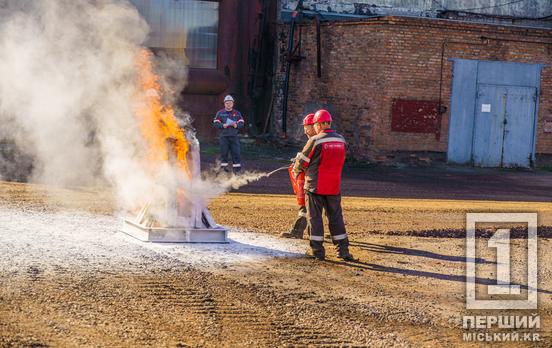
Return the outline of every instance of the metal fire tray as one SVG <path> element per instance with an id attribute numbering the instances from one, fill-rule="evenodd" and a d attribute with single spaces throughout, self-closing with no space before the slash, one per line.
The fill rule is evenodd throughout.
<path id="1" fill-rule="evenodd" d="M 185 243 L 229 243 L 227 230 L 219 226 L 213 228 L 195 229 L 194 228 L 176 227 L 167 228 L 163 227 L 146 227 L 129 220 L 124 219 L 121 231 L 139 240 L 147 242 Z"/>

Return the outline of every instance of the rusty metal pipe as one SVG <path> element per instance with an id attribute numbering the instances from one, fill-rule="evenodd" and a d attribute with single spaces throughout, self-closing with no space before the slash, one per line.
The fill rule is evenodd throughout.
<path id="1" fill-rule="evenodd" d="M 296 23 L 297 11 L 292 12 L 292 19 L 291 19 L 288 43 L 287 57 L 286 72 L 283 89 L 282 118 L 282 132 L 284 133 L 284 137 L 287 133 L 287 111 L 288 101 L 289 81 L 291 66 L 292 61 L 291 56 L 293 52 L 293 45 L 294 35 Z"/>
<path id="2" fill-rule="evenodd" d="M 317 77 L 321 79 L 321 35 L 320 20 L 318 16 L 315 16 L 316 27 L 316 31 L 317 51 Z"/>

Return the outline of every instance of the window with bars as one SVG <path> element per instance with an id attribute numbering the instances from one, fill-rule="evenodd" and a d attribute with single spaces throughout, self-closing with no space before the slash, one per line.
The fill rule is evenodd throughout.
<path id="1" fill-rule="evenodd" d="M 219 1 L 193 0 L 130 0 L 150 25 L 150 33 L 147 45 L 155 51 L 162 51 L 178 59 L 182 59 L 190 68 L 204 68 L 217 69 L 217 49 L 219 14 Z"/>

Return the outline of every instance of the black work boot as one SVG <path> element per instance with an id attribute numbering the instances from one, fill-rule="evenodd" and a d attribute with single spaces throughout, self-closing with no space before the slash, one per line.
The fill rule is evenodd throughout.
<path id="1" fill-rule="evenodd" d="M 311 240 L 310 243 L 311 249 L 307 254 L 307 255 L 315 258 L 318 260 L 324 260 L 325 258 L 325 250 L 323 244 L 323 242 L 319 241 L 315 241 Z"/>
<path id="2" fill-rule="evenodd" d="M 354 257 L 353 256 L 349 251 L 349 242 L 348 238 L 343 239 L 338 241 L 334 241 L 334 242 L 336 249 L 337 257 L 346 261 L 355 261 Z"/>

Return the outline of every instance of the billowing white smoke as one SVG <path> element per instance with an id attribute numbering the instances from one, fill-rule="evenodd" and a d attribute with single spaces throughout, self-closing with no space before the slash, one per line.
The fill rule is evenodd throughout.
<path id="1" fill-rule="evenodd" d="M 111 183 L 115 189 L 119 207 L 125 210 L 132 210 L 147 202 L 167 200 L 167 195 L 174 194 L 175 176 L 169 169 L 153 180 L 144 167 L 145 144 L 133 109 L 136 96 L 145 91 L 138 90 L 136 56 L 147 38 L 148 26 L 130 2 L 123 0 L 0 0 L 0 125 L 2 138 L 8 137 L 33 160 L 32 181 L 65 186 L 79 186 Z M 197 179 L 184 185 L 190 195 L 205 203 L 210 199 L 233 187 L 241 186 L 251 179 L 257 179 L 260 174 L 227 181 L 201 181 Z M 172 80 L 180 82 L 172 91 L 176 96 L 184 86 L 186 68 L 167 59 L 159 61 Z M 0 154 L 0 164 L 10 163 Z"/>
<path id="2" fill-rule="evenodd" d="M 243 174 L 238 176 L 224 177 L 215 178 L 214 181 L 217 182 L 220 187 L 226 191 L 228 191 L 231 189 L 237 189 L 248 184 L 259 180 L 270 175 L 268 173 L 250 172 L 246 172 Z"/>
<path id="3" fill-rule="evenodd" d="M 152 187 L 140 164 L 139 155 L 143 150 L 143 142 L 132 108 L 132 99 L 136 94 L 136 54 L 147 37 L 148 27 L 135 8 L 125 1 L 49 0 L 9 0 L 1 3 L 0 26 L 0 121 L 4 129 L 9 124 L 9 134 L 18 147 L 33 157 L 33 180 L 49 184 L 70 185 L 87 185 L 107 180 L 116 185 L 121 205 L 128 207 Z"/>

